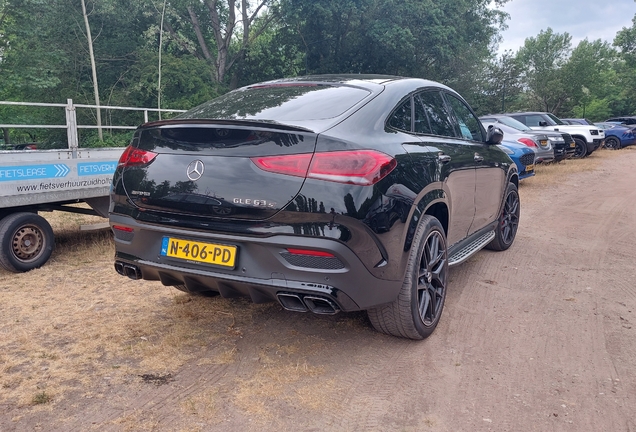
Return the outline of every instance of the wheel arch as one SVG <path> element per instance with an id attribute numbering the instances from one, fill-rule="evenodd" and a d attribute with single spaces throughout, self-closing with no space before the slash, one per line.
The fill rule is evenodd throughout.
<path id="1" fill-rule="evenodd" d="M 432 216 L 436 218 L 440 223 L 444 229 L 445 236 L 448 235 L 449 217 L 449 210 L 447 204 L 443 201 L 439 201 L 432 204 L 425 210 L 424 214 Z"/>
<path id="2" fill-rule="evenodd" d="M 515 184 L 516 187 L 519 188 L 519 178 L 518 173 L 513 173 L 513 174 L 509 176 L 508 182 L 511 183 Z"/>
<path id="3" fill-rule="evenodd" d="M 570 134 L 574 140 L 574 138 L 577 138 L 582 140 L 586 143 L 588 143 L 588 140 L 586 136 L 585 135 L 577 134 Z"/>
<path id="4" fill-rule="evenodd" d="M 450 212 L 446 193 L 441 189 L 434 189 L 426 192 L 419 200 L 414 203 L 413 209 L 409 217 L 404 244 L 404 252 L 409 251 L 412 245 L 414 234 L 423 215 L 429 215 L 437 218 L 444 229 L 444 234 L 448 235 L 449 219 Z"/>

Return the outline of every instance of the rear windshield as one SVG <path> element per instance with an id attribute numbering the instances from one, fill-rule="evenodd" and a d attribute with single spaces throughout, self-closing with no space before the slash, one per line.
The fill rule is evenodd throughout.
<path id="1" fill-rule="evenodd" d="M 368 90 L 347 86 L 336 86 L 317 84 L 272 84 L 237 90 L 210 101 L 181 114 L 178 118 L 185 119 L 243 119 L 285 121 L 320 120 L 337 117 L 358 103 L 370 94 Z"/>

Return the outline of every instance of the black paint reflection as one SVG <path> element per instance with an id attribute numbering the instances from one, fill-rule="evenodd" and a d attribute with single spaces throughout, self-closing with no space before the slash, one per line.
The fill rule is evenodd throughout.
<path id="1" fill-rule="evenodd" d="M 142 136 L 140 148 L 152 151 L 159 151 L 163 148 L 179 151 L 198 152 L 213 149 L 232 149 L 245 146 L 258 146 L 272 144 L 284 148 L 288 148 L 303 142 L 306 138 L 300 134 L 283 133 L 246 129 L 241 129 L 210 127 L 202 125 L 195 127 L 163 128 L 146 131 Z"/>
<path id="2" fill-rule="evenodd" d="M 269 85 L 237 90 L 212 100 L 176 117 L 178 119 L 257 119 L 261 121 L 267 121 L 272 119 L 283 120 L 312 120 L 333 118 L 341 114 L 370 94 L 369 91 L 359 88 L 304 83 L 295 85 Z"/>

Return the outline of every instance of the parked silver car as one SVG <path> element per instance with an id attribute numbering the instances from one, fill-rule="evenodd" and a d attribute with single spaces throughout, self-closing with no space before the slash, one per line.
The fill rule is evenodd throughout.
<path id="1" fill-rule="evenodd" d="M 537 135 L 530 130 L 530 133 L 522 130 L 518 127 L 512 126 L 508 124 L 516 121 L 510 118 L 510 121 L 499 119 L 486 119 L 479 117 L 485 129 L 487 129 L 492 126 L 500 128 L 504 133 L 505 138 L 509 141 L 514 141 L 527 146 L 536 151 L 536 163 L 546 162 L 550 162 L 554 160 L 554 151 L 550 141 L 545 134 Z"/>
<path id="2" fill-rule="evenodd" d="M 574 155 L 576 148 L 575 142 L 570 134 L 565 133 L 561 131 L 548 131 L 550 130 L 540 131 L 534 130 L 517 120 L 509 116 L 501 114 L 489 114 L 479 118 L 482 123 L 485 127 L 493 125 L 503 130 L 507 139 L 515 136 L 515 140 L 521 137 L 527 136 L 532 137 L 536 140 L 548 139 L 552 148 L 554 161 L 559 162 Z M 543 155 L 539 154 L 537 158 L 544 162 L 549 162 Z M 537 142 L 537 152 L 541 152 L 542 147 Z"/>

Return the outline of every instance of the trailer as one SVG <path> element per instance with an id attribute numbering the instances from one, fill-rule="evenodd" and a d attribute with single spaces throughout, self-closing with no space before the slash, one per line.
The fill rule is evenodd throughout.
<path id="1" fill-rule="evenodd" d="M 0 150 L 0 265 L 10 272 L 25 272 L 44 265 L 50 257 L 55 245 L 54 235 L 50 223 L 37 213 L 54 210 L 108 217 L 109 193 L 113 175 L 124 148 L 79 148 L 78 143 L 78 129 L 98 127 L 94 125 L 77 125 L 76 108 L 96 109 L 96 106 L 74 104 L 70 98 L 66 104 L 50 104 L 7 102 L 0 102 L 4 105 L 19 105 L 61 108 L 66 109 L 66 125 L 30 125 L 0 124 L 0 128 L 63 128 L 67 130 L 68 148 L 59 150 Z M 148 122 L 148 112 L 184 112 L 179 110 L 103 106 L 99 109 L 143 111 L 143 122 Z M 133 129 L 137 126 L 109 125 L 103 127 L 110 129 Z M 90 208 L 71 206 L 81 202 L 88 204 Z"/>

